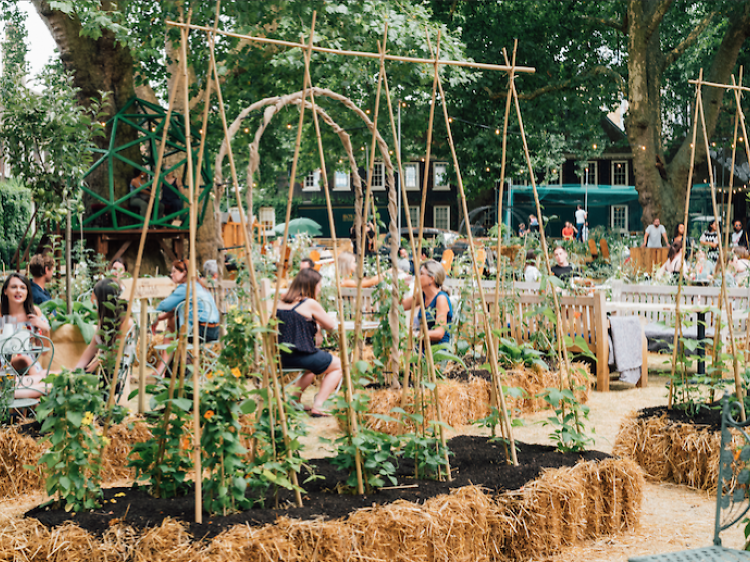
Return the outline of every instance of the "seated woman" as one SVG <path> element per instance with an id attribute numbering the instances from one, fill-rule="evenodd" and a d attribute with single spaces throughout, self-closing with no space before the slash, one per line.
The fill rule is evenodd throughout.
<path id="1" fill-rule="evenodd" d="M 667 259 L 660 269 L 658 276 L 662 278 L 675 277 L 684 266 L 687 274 L 688 268 L 688 263 L 683 263 L 682 240 L 674 241 L 668 251 Z"/>
<path id="2" fill-rule="evenodd" d="M 13 273 L 8 276 L 3 286 L 0 301 L 0 312 L 3 317 L 12 317 L 19 325 L 26 324 L 32 333 L 39 334 L 49 338 L 50 326 L 38 307 L 33 304 L 30 282 L 26 277 L 18 273 Z M 36 398 L 45 392 L 46 385 L 42 381 L 46 375 L 44 370 L 37 359 L 26 354 L 20 353 L 11 356 L 10 361 L 11 365 L 19 376 L 15 393 L 15 398 Z M 8 346 L 20 345 L 24 344 L 19 335 L 10 340 Z M 8 340 L 4 338 L 3 343 Z"/>
<path id="3" fill-rule="evenodd" d="M 703 249 L 697 251 L 697 259 L 691 275 L 691 280 L 698 284 L 708 285 L 713 279 L 714 269 L 715 267 L 713 262 L 707 258 L 707 254 Z"/>
<path id="4" fill-rule="evenodd" d="M 110 362 L 112 365 L 103 365 L 105 372 L 104 382 L 110 379 L 108 371 L 113 370 L 120 338 L 126 337 L 133 324 L 132 318 L 126 317 L 127 307 L 127 302 L 120 298 L 121 288 L 117 281 L 111 278 L 107 278 L 97 282 L 93 289 L 93 297 L 96 303 L 98 315 L 98 328 L 95 336 L 84 351 L 75 368 L 84 370 L 89 373 L 95 373 L 102 363 L 102 348 L 109 350 L 104 363 Z M 135 352 L 134 345 L 125 347 L 123 358 Z M 105 304 L 110 302 L 111 306 Z"/>
<path id="5" fill-rule="evenodd" d="M 450 327 L 453 316 L 452 306 L 448 294 L 441 289 L 446 277 L 445 271 L 440 263 L 434 260 L 427 260 L 420 266 L 420 280 L 426 308 L 426 318 L 428 330 L 427 335 L 432 343 L 450 343 Z M 412 294 L 404 297 L 403 304 L 405 310 L 410 310 L 414 304 Z M 421 309 L 415 319 L 417 330 L 421 329 Z"/>
<path id="6" fill-rule="evenodd" d="M 288 369 L 298 369 L 306 371 L 296 383 L 300 390 L 294 394 L 298 401 L 303 391 L 311 384 L 316 375 L 324 375 L 320 388 L 309 411 L 313 417 L 327 416 L 323 408 L 325 402 L 337 387 L 342 376 L 340 359 L 315 347 L 315 338 L 319 326 L 326 330 L 333 330 L 336 326 L 335 322 L 317 301 L 322 284 L 320 274 L 313 269 L 305 268 L 295 277 L 286 293 L 281 297 L 276 314 L 280 322 L 278 327 L 279 331 L 278 341 L 291 347 L 290 354 L 282 351 L 280 355 L 282 367 Z"/>
<path id="7" fill-rule="evenodd" d="M 341 287 L 352 287 L 356 288 L 357 282 L 353 277 L 357 267 L 356 256 L 352 252 L 344 251 L 339 254 L 338 259 L 339 274 L 341 278 Z M 383 279 L 383 274 L 370 277 L 365 277 L 362 281 L 362 288 L 369 288 L 375 286 Z"/>
<path id="8" fill-rule="evenodd" d="M 167 321 L 167 333 L 176 333 L 177 326 L 175 312 L 179 305 L 185 301 L 187 292 L 187 284 L 189 260 L 177 260 L 173 262 L 170 277 L 177 286 L 174 291 L 157 306 L 159 313 L 156 321 L 152 326 L 152 332 L 161 321 Z M 218 341 L 219 335 L 219 327 L 220 317 L 218 309 L 211 294 L 200 281 L 194 285 L 199 304 L 198 311 L 199 337 L 201 341 L 208 342 Z M 184 323 L 186 314 L 188 323 L 187 330 L 188 341 L 192 342 L 193 335 L 192 318 L 191 314 L 193 297 L 191 292 L 189 305 L 182 308 L 179 320 Z M 161 353 L 163 361 L 157 371 L 157 375 L 161 376 L 165 370 L 170 357 L 166 350 Z M 171 342 L 171 337 L 165 337 L 164 344 Z"/>

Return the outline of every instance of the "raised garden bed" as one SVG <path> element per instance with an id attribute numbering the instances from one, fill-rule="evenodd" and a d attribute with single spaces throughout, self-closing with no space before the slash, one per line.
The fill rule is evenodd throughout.
<path id="1" fill-rule="evenodd" d="M 240 560 L 263 559 L 291 561 L 367 559 L 400 560 L 462 560 L 529 559 L 550 554 L 583 540 L 634 528 L 642 492 L 642 475 L 632 461 L 609 458 L 604 453 L 557 454 L 550 447 L 519 444 L 519 467 L 505 465 L 502 444 L 479 437 L 460 436 L 450 441 L 454 482 L 413 481 L 408 463 L 402 462 L 398 483 L 417 487 L 386 490 L 364 497 L 337 494 L 332 490 L 347 476 L 323 460 L 310 461 L 326 479 L 305 484 L 305 507 L 281 510 L 255 509 L 225 517 L 205 516 L 203 525 L 190 523 L 194 509 L 192 495 L 172 500 L 155 500 L 141 491 L 128 488 L 108 490 L 103 510 L 75 515 L 59 510 L 34 509 L 27 514 L 40 520 L 13 524 L 0 534 L 0 552 L 43 558 L 54 551 L 59 559 L 103 559 L 108 556 L 126 560 Z"/>
<path id="2" fill-rule="evenodd" d="M 648 408 L 632 413 L 623 423 L 618 433 L 612 454 L 630 458 L 642 467 L 648 478 L 658 481 L 669 481 L 704 490 L 715 491 L 717 486 L 720 445 L 721 411 L 718 403 L 708 408 L 702 408 L 696 416 L 690 416 L 684 409 L 674 408 L 668 410 L 666 406 Z"/>

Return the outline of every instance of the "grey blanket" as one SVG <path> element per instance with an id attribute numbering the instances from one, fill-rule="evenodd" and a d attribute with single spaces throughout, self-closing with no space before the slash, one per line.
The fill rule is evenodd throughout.
<path id="1" fill-rule="evenodd" d="M 620 381 L 636 384 L 639 380 L 641 375 L 641 367 L 644 359 L 642 355 L 642 341 L 643 333 L 640 321 L 637 316 L 610 316 L 610 362 L 620 374 Z"/>

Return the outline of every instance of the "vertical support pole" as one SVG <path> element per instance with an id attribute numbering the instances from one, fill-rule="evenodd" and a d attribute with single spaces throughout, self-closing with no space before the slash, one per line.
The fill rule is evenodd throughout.
<path id="1" fill-rule="evenodd" d="M 146 376 L 148 329 L 148 303 L 147 299 L 141 299 L 140 322 L 140 342 L 139 365 L 139 380 L 138 403 L 138 412 L 142 414 L 146 412 L 146 395 L 145 388 Z"/>

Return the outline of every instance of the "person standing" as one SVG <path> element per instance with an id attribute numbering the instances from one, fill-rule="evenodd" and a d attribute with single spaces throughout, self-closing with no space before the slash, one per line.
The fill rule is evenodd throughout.
<path id="1" fill-rule="evenodd" d="M 652 224 L 647 227 L 644 236 L 643 247 L 652 248 L 662 248 L 662 238 L 667 246 L 669 244 L 666 231 L 663 225 L 660 224 L 660 220 L 658 217 L 654 219 Z"/>
<path id="2" fill-rule="evenodd" d="M 583 209 L 582 205 L 578 205 L 575 213 L 575 217 L 577 233 L 577 241 L 584 241 L 583 235 L 584 233 L 584 229 L 587 217 L 587 212 Z"/>
<path id="3" fill-rule="evenodd" d="M 709 225 L 708 229 L 701 235 L 699 242 L 705 248 L 706 257 L 714 263 L 718 262 L 720 253 L 719 249 L 720 237 L 717 221 L 713 220 Z"/>
<path id="4" fill-rule="evenodd" d="M 179 212 L 183 207 L 183 202 L 180 193 L 180 181 L 175 171 L 171 171 L 166 175 L 161 194 L 161 204 L 163 216 L 168 216 Z"/>
<path id="5" fill-rule="evenodd" d="M 46 284 L 52 281 L 55 263 L 53 257 L 49 255 L 37 254 L 30 259 L 29 268 L 29 272 L 32 276 L 31 287 L 31 292 L 34 304 L 39 305 L 47 301 L 51 300 L 51 296 L 46 288 Z"/>
<path id="6" fill-rule="evenodd" d="M 735 220 L 733 226 L 734 230 L 731 235 L 731 247 L 732 249 L 740 247 L 747 249 L 749 247 L 747 234 L 744 230 L 741 220 Z"/>

